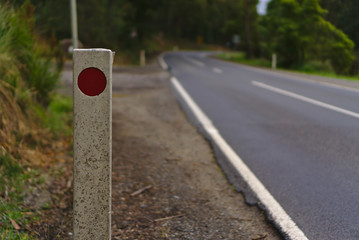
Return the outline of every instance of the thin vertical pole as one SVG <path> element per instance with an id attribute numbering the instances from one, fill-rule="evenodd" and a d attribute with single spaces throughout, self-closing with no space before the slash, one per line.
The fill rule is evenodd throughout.
<path id="1" fill-rule="evenodd" d="M 76 0 L 70 0 L 71 10 L 71 19 L 72 33 L 72 37 L 73 49 L 77 49 L 78 47 L 78 30 L 77 17 L 77 13 Z"/>
<path id="2" fill-rule="evenodd" d="M 272 55 L 272 69 L 276 69 L 277 67 L 277 55 L 278 54 L 274 53 Z"/>
<path id="3" fill-rule="evenodd" d="M 141 50 L 140 53 L 140 66 L 145 66 L 146 62 L 145 55 L 145 50 Z"/>

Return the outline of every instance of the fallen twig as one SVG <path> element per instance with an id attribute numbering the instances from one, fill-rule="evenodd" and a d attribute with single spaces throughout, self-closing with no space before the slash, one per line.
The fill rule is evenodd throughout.
<path id="1" fill-rule="evenodd" d="M 259 240 L 267 238 L 268 234 L 266 233 L 261 236 L 256 238 L 252 238 L 252 240 Z"/>
<path id="2" fill-rule="evenodd" d="M 148 217 L 144 216 L 144 218 L 151 222 L 154 222 L 154 220 L 153 220 Z"/>
<path id="3" fill-rule="evenodd" d="M 154 220 L 155 222 L 164 221 L 179 217 L 182 217 L 182 215 L 174 215 L 176 216 L 164 217 L 166 218 L 161 218 Z"/>
<path id="4" fill-rule="evenodd" d="M 133 197 L 140 194 L 145 191 L 153 187 L 151 186 L 153 185 L 149 185 L 147 186 L 142 188 L 136 191 L 131 194 L 131 197 Z"/>
<path id="5" fill-rule="evenodd" d="M 27 225 L 25 225 L 25 228 L 26 230 L 35 234 L 38 236 L 40 236 L 40 234 L 36 231 L 31 228 Z"/>
<path id="6" fill-rule="evenodd" d="M 9 218 L 12 225 L 16 230 L 20 230 L 21 228 L 20 227 L 16 222 L 16 221 L 11 218 Z"/>

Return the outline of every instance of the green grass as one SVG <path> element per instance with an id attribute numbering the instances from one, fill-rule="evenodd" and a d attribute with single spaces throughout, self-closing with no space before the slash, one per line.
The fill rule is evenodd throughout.
<path id="1" fill-rule="evenodd" d="M 340 79 L 344 79 L 354 81 L 359 81 L 359 76 L 353 76 L 339 75 L 333 72 L 317 71 L 307 71 L 298 69 L 290 69 L 290 71 L 294 71 L 295 72 L 308 74 L 325 77 L 332 78 Z M 286 68 L 285 70 L 287 70 Z"/>
<path id="2" fill-rule="evenodd" d="M 359 81 L 359 76 L 350 76 L 340 75 L 336 74 L 332 68 L 329 63 L 325 62 L 314 61 L 306 62 L 303 66 L 297 68 L 285 69 L 278 68 L 281 70 L 291 71 L 295 72 L 332 78 L 343 79 L 354 81 Z M 268 60 L 262 59 L 246 59 L 245 53 L 241 52 L 228 52 L 226 53 L 222 53 L 215 56 L 219 58 L 228 61 L 236 62 L 244 64 L 253 66 L 270 68 L 272 63 Z"/>
<path id="3" fill-rule="evenodd" d="M 46 128 L 50 129 L 51 132 L 56 136 L 60 134 L 67 136 L 70 136 L 72 133 L 72 128 L 73 114 L 72 116 L 73 108 L 73 103 L 72 98 L 68 96 L 55 94 L 51 101 L 46 109 L 39 105 L 34 105 L 33 107 L 38 116 L 42 122 L 42 125 Z"/>
<path id="4" fill-rule="evenodd" d="M 17 232 L 9 230 L 5 230 L 1 232 L 0 233 L 0 239 L 13 240 L 35 240 L 36 238 L 35 236 L 31 236 L 26 233 L 22 232 Z"/>
<path id="5" fill-rule="evenodd" d="M 226 53 L 222 53 L 215 56 L 217 57 L 224 60 L 235 62 L 237 62 L 253 66 L 266 67 L 271 67 L 271 62 L 265 59 L 247 59 L 244 52 L 234 52 L 228 53 L 230 52 Z"/>
<path id="6" fill-rule="evenodd" d="M 18 240 L 19 239 L 36 239 L 35 237 L 24 231 L 26 226 L 31 222 L 37 220 L 36 213 L 30 215 L 26 214 L 30 211 L 22 204 L 25 196 L 24 189 L 32 185 L 41 184 L 44 180 L 39 176 L 39 172 L 29 168 L 25 169 L 7 154 L 3 153 L 0 157 L 0 230 L 0 239 Z M 14 221 L 21 229 L 17 230 L 14 226 L 11 221 Z"/>
<path id="7" fill-rule="evenodd" d="M 0 220 L 2 225 L 0 229 L 0 239 L 5 239 L 9 240 L 36 239 L 36 237 L 24 231 L 26 225 L 27 225 L 32 221 L 34 221 L 38 218 L 34 217 L 30 217 L 27 215 L 28 209 L 18 206 L 20 205 L 15 203 L 6 202 L 0 199 Z M 19 230 L 15 229 L 11 222 L 11 220 L 15 221 L 21 229 Z"/>
<path id="8" fill-rule="evenodd" d="M 333 78 L 350 80 L 355 81 L 359 81 L 359 76 L 353 76 L 339 75 L 335 73 L 329 62 L 313 61 L 309 61 L 302 66 L 297 68 L 288 69 L 284 69 L 284 70 L 288 70 L 296 72 L 314 75 L 325 77 Z"/>

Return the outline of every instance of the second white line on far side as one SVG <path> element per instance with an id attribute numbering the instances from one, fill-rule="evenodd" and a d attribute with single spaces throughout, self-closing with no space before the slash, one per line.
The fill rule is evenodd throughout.
<path id="1" fill-rule="evenodd" d="M 223 73 L 223 70 L 219 68 L 216 68 L 216 67 L 212 69 L 213 71 L 214 72 L 219 74 Z"/>
<path id="2" fill-rule="evenodd" d="M 203 62 L 199 61 L 187 56 L 183 55 L 183 59 L 184 58 L 196 65 L 202 67 L 206 66 L 205 65 Z"/>
<path id="3" fill-rule="evenodd" d="M 288 91 L 278 88 L 259 82 L 255 81 L 252 81 L 252 84 L 258 87 L 259 87 L 278 93 L 287 96 L 318 106 L 335 111 L 349 116 L 354 117 L 359 119 L 359 114 L 345 109 L 316 100 L 307 97 Z"/>

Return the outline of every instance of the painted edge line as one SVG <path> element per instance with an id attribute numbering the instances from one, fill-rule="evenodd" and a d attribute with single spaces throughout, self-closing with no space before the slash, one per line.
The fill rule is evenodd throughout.
<path id="1" fill-rule="evenodd" d="M 194 101 L 175 77 L 171 77 L 171 83 L 177 92 L 188 106 L 203 128 L 221 150 L 236 170 L 248 185 L 265 208 L 267 212 L 281 232 L 289 239 L 294 240 L 309 240 L 302 231 L 284 210 L 260 181 L 223 138 L 211 121 Z"/>
<path id="2" fill-rule="evenodd" d="M 168 66 L 166 62 L 164 60 L 164 56 L 165 54 L 164 53 L 162 54 L 158 57 L 158 61 L 162 69 L 167 70 L 168 70 Z"/>

